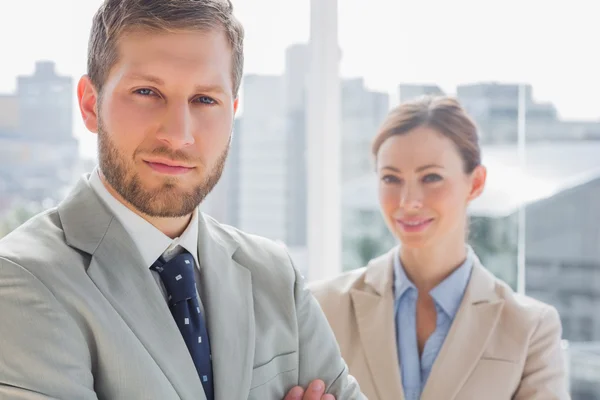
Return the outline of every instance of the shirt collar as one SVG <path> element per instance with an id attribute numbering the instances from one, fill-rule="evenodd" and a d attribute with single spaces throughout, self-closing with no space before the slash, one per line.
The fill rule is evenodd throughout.
<path id="1" fill-rule="evenodd" d="M 466 260 L 445 279 L 429 292 L 437 305 L 452 319 L 455 317 L 463 297 L 470 278 L 471 272 L 473 265 L 474 254 L 471 247 L 467 245 L 467 255 Z M 394 257 L 394 278 L 395 298 L 397 303 L 402 296 L 408 289 L 412 288 L 416 290 L 415 286 L 410 280 L 406 274 L 400 260 L 398 247 Z"/>
<path id="2" fill-rule="evenodd" d="M 394 290 L 396 302 L 400 300 L 404 293 L 411 289 L 417 290 L 415 286 L 412 281 L 408 278 L 402 265 L 401 264 L 399 254 L 399 247 L 394 256 Z"/>
<path id="3" fill-rule="evenodd" d="M 172 239 L 163 233 L 143 218 L 128 208 L 111 194 L 104 185 L 99 175 L 99 167 L 96 167 L 89 177 L 89 183 L 91 187 L 124 227 L 138 249 L 143 259 L 145 265 L 150 268 L 154 263 L 165 251 L 174 249 L 179 245 L 192 254 L 197 266 L 199 267 L 197 252 L 198 242 L 198 213 L 197 209 L 193 211 L 192 219 L 180 237 Z"/>

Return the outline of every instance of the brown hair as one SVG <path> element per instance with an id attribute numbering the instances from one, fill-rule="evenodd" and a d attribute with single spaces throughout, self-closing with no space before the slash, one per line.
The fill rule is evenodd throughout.
<path id="1" fill-rule="evenodd" d="M 391 136 L 406 134 L 417 127 L 426 126 L 434 129 L 452 141 L 456 146 L 464 162 L 465 172 L 470 174 L 481 162 L 481 155 L 476 125 L 457 100 L 453 98 L 444 96 L 425 96 L 416 100 L 403 103 L 390 111 L 374 140 L 372 146 L 372 155 L 376 158 L 382 144 Z"/>
<path id="2" fill-rule="evenodd" d="M 223 29 L 227 36 L 232 50 L 232 75 L 234 96 L 237 97 L 243 73 L 243 47 L 244 31 L 242 25 L 233 15 L 233 7 L 230 0 L 171 0 L 155 1 L 133 0 L 105 0 L 94 16 L 89 40 L 87 70 L 91 81 L 100 93 L 111 69 L 118 60 L 117 42 L 123 33 L 136 29 L 142 29 L 158 31 L 174 31 L 188 29 L 204 31 L 218 29 Z"/>

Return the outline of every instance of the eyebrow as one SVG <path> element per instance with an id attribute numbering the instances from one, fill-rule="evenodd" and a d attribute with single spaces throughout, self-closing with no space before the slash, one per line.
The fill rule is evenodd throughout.
<path id="1" fill-rule="evenodd" d="M 427 169 L 432 168 L 438 168 L 443 169 L 443 167 L 437 164 L 427 164 L 416 169 L 417 172 L 420 172 Z M 393 171 L 397 173 L 401 173 L 401 172 L 398 168 L 391 166 L 385 166 L 381 168 L 383 170 L 385 169 Z"/>
<path id="2" fill-rule="evenodd" d="M 159 85 L 163 85 L 164 81 L 156 76 L 144 74 L 136 73 L 126 74 L 125 77 L 126 79 L 135 80 L 143 80 L 158 84 Z"/>
<path id="3" fill-rule="evenodd" d="M 162 79 L 156 76 L 147 74 L 139 73 L 125 74 L 125 78 L 129 80 L 138 80 L 147 81 L 155 84 L 162 87 L 165 83 Z M 213 93 L 226 93 L 225 89 L 220 85 L 214 84 L 216 85 L 197 85 L 193 87 L 196 92 Z"/>

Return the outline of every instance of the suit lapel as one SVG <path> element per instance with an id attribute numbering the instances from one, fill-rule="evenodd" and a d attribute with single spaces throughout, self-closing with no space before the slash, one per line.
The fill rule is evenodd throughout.
<path id="1" fill-rule="evenodd" d="M 473 271 L 463 300 L 445 341 L 435 362 L 422 395 L 423 400 L 436 400 L 442 398 L 451 400 L 455 399 L 460 389 L 464 384 L 484 352 L 487 343 L 496 326 L 505 302 L 496 296 L 494 290 L 494 278 L 480 265 L 479 260 L 475 260 Z"/>
<path id="2" fill-rule="evenodd" d="M 372 262 L 367 268 L 365 282 L 367 286 L 366 290 L 352 289 L 351 295 L 361 343 L 364 349 L 368 366 L 380 399 L 404 399 L 400 370 L 397 353 L 389 349 L 397 349 L 394 309 L 393 286 L 393 276 L 392 259 L 394 252 L 390 253 Z"/>
<path id="3" fill-rule="evenodd" d="M 201 215 L 199 219 L 199 260 L 201 267 L 203 302 L 207 315 L 210 340 L 213 358 L 213 372 L 216 400 L 247 398 L 251 383 L 254 355 L 255 334 L 253 297 L 250 271 L 236 262 L 233 258 L 237 244 L 229 235 L 225 233 L 208 217 Z"/>
<path id="4" fill-rule="evenodd" d="M 90 278 L 140 341 L 164 373 L 182 399 L 205 399 L 200 381 L 186 346 L 160 291 L 147 266 L 143 265 L 141 255 L 121 224 L 113 217 L 99 200 L 87 183 L 87 179 L 83 178 L 72 193 L 58 208 L 68 244 L 93 255 L 87 271 Z"/>
<path id="5" fill-rule="evenodd" d="M 108 229 L 107 235 L 94 255 L 88 271 L 89 276 L 145 347 L 173 385 L 182 399 L 204 398 L 202 386 L 186 345 L 159 288 L 147 267 L 141 264 L 141 258 L 122 230 L 121 226 L 115 221 Z"/>

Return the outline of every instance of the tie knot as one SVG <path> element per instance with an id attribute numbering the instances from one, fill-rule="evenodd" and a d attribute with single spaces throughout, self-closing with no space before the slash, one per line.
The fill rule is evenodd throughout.
<path id="1" fill-rule="evenodd" d="M 183 252 L 164 264 L 160 258 L 153 264 L 151 268 L 159 273 L 169 297 L 169 304 L 171 305 L 193 298 L 197 296 L 194 271 L 195 265 L 193 257 L 189 252 Z"/>

